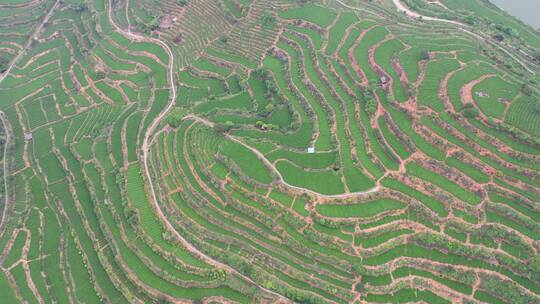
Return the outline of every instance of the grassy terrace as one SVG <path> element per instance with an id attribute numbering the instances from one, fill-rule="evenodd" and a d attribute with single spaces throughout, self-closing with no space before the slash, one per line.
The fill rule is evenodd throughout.
<path id="1" fill-rule="evenodd" d="M 0 283 L 2 303 L 339 303 L 536 303 L 540 301 L 540 116 L 539 101 L 540 66 L 530 56 L 540 47 L 539 33 L 483 1 L 401 1 L 422 14 L 473 23 L 471 30 L 488 38 L 488 43 L 448 23 L 417 20 L 398 13 L 390 1 L 361 2 L 265 0 L 137 0 L 131 1 L 89 0 L 44 1 L 0 0 L 0 90 L 2 202 L 0 206 Z M 499 47 L 507 49 L 528 67 L 508 57 Z"/>

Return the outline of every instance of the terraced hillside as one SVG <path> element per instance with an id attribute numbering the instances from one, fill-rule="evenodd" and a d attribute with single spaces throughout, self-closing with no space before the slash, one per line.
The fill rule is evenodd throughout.
<path id="1" fill-rule="evenodd" d="M 482 1 L 408 1 L 171 0 L 0 0 L 0 134 L 1 138 L 0 303 L 540 303 L 540 38 L 539 33 Z M 395 4 L 406 5 L 400 13 Z"/>

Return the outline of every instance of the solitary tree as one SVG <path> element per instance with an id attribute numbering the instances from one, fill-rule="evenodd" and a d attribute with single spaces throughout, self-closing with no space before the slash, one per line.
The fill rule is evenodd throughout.
<path id="1" fill-rule="evenodd" d="M 420 60 L 428 60 L 430 58 L 429 53 L 427 50 L 423 49 L 422 49 L 420 53 Z"/>

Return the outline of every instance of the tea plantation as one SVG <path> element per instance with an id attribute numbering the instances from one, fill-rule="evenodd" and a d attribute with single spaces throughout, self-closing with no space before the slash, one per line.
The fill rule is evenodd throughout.
<path id="1" fill-rule="evenodd" d="M 483 0 L 14 0 L 0 0 L 0 286 L 0 303 L 520 303 L 540 303 L 540 33 Z"/>

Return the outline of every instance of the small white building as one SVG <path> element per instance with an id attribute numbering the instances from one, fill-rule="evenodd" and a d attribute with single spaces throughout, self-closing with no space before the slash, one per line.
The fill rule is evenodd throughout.
<path id="1" fill-rule="evenodd" d="M 307 153 L 311 154 L 315 153 L 315 147 L 309 147 L 308 146 Z"/>

